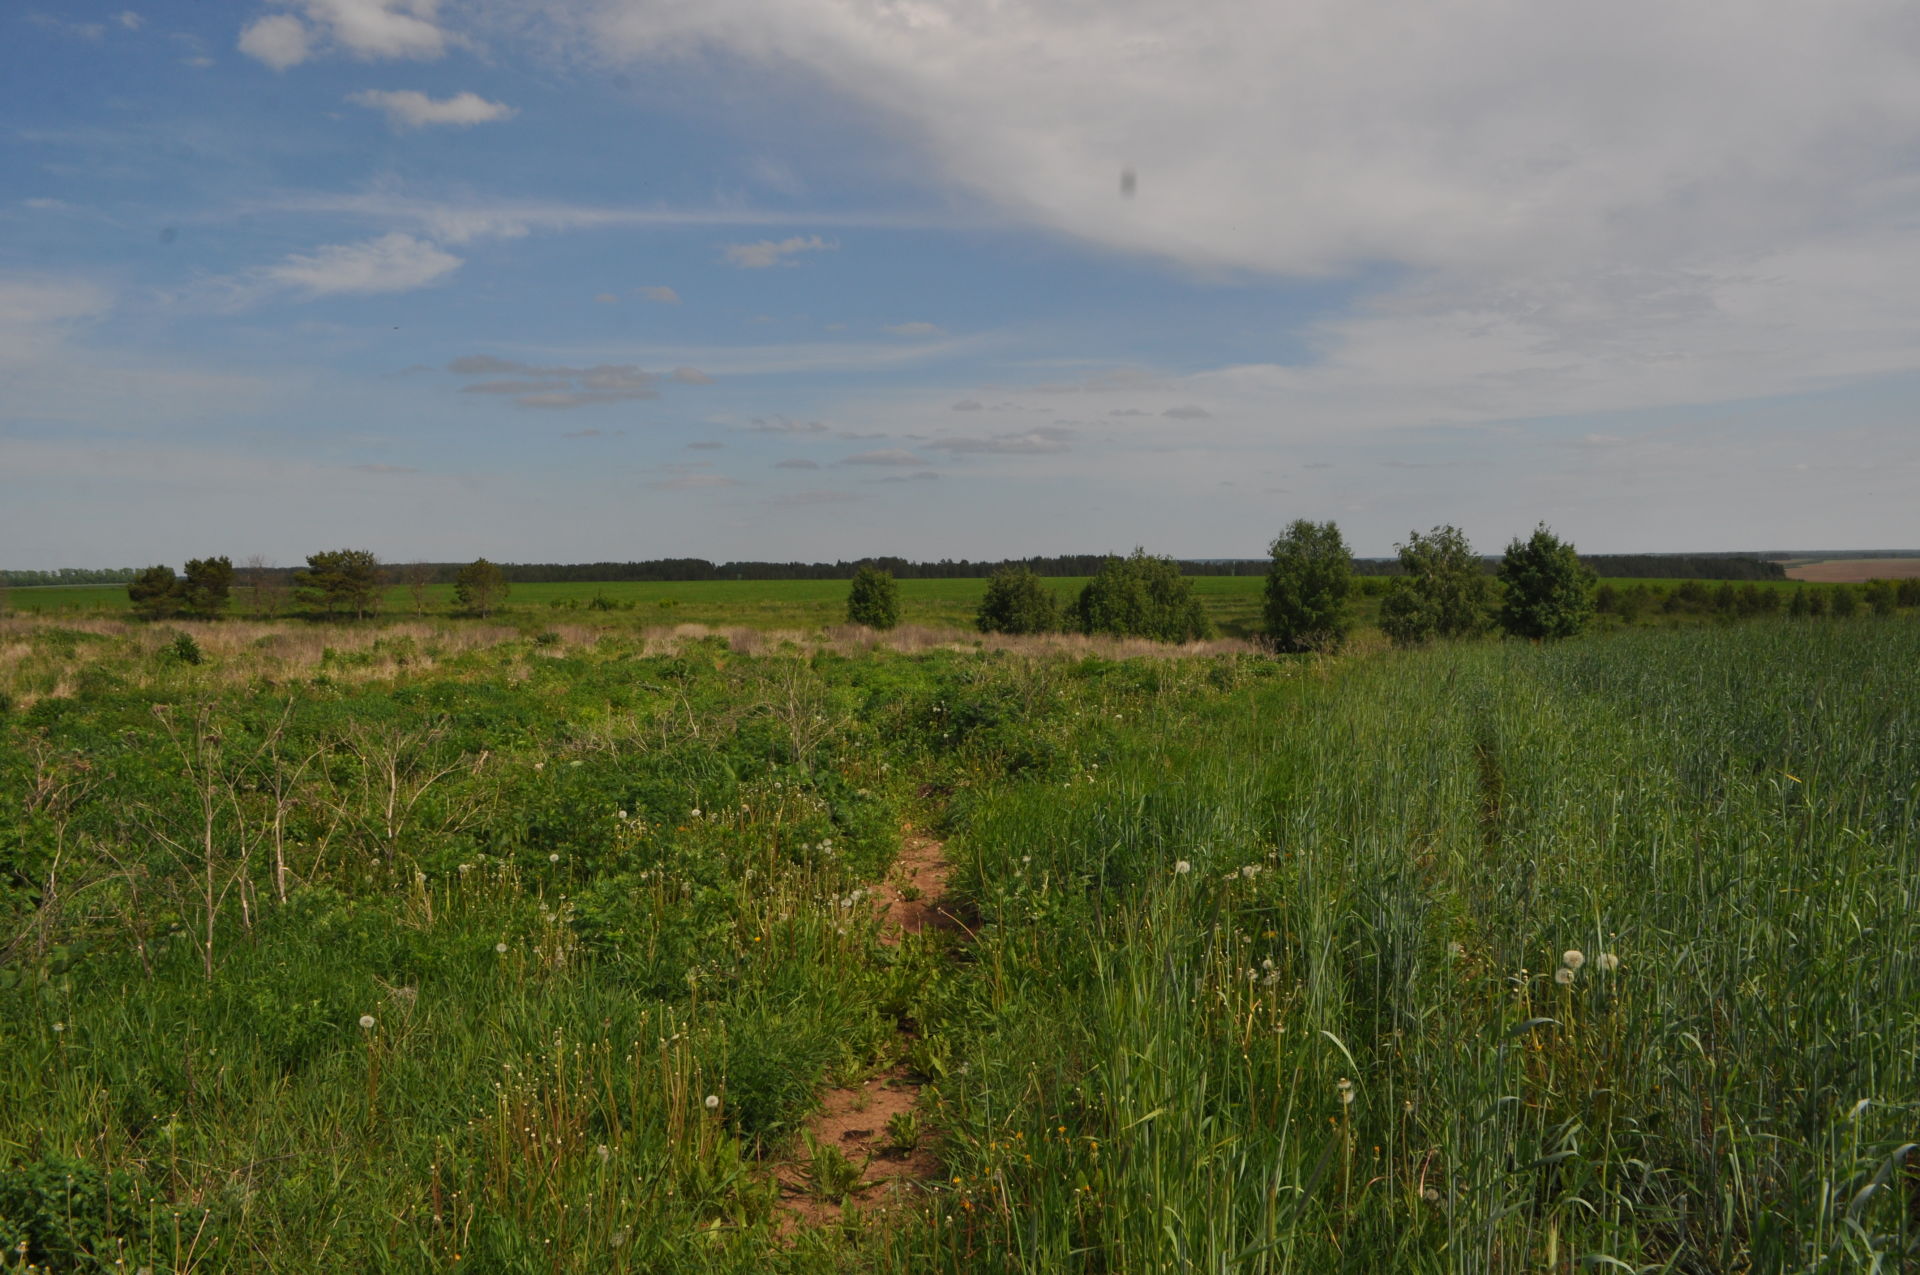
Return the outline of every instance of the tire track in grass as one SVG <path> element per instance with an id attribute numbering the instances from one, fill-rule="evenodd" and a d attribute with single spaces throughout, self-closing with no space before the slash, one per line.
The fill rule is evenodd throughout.
<path id="1" fill-rule="evenodd" d="M 940 1177 L 940 1164 L 931 1151 L 917 1110 L 923 1085 L 906 1065 L 900 1063 L 860 1084 L 823 1090 L 818 1110 L 805 1120 L 794 1158 L 777 1166 L 773 1175 L 780 1188 L 783 1236 L 801 1229 L 836 1225 L 850 1210 L 876 1215 L 912 1205 L 915 1185 Z M 872 888 L 870 896 L 880 944 L 897 948 L 911 936 L 946 933 L 972 938 L 949 892 L 950 867 L 942 843 L 905 824 L 901 851 L 886 879 Z M 903 1026 L 899 1031 L 903 1047 L 913 1033 Z"/>

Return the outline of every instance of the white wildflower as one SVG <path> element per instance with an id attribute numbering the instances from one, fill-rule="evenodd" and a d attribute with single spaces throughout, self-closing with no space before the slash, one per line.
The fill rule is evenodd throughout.
<path id="1" fill-rule="evenodd" d="M 364 1030 L 371 1030 L 375 1025 L 375 1018 L 371 1015 L 362 1015 L 358 1021 L 359 1026 Z"/>
<path id="2" fill-rule="evenodd" d="M 505 954 L 508 950 L 508 945 L 504 941 L 496 943 L 494 950 L 498 954 Z"/>
<path id="3" fill-rule="evenodd" d="M 1562 954 L 1562 963 L 1571 970 L 1577 971 L 1583 967 L 1586 959 L 1584 953 L 1577 949 L 1569 949 Z"/>
<path id="4" fill-rule="evenodd" d="M 1572 968 L 1562 967 L 1555 972 L 1554 981 L 1561 986 L 1569 986 L 1574 982 L 1575 972 Z"/>
<path id="5" fill-rule="evenodd" d="M 720 1104 L 720 1098 L 716 1095 L 710 1094 L 705 1097 L 704 1104 L 708 1110 L 717 1110 Z"/>
<path id="6" fill-rule="evenodd" d="M 1192 868 L 1192 864 L 1186 860 L 1178 860 L 1174 866 L 1174 872 L 1179 875 L 1185 875 L 1191 872 Z"/>
<path id="7" fill-rule="evenodd" d="M 1352 1081 L 1348 1078 L 1342 1077 L 1337 1081 L 1336 1088 L 1340 1102 L 1344 1105 L 1350 1105 L 1354 1100 L 1354 1089 Z"/>
<path id="8" fill-rule="evenodd" d="M 549 863 L 558 863 L 560 859 L 559 853 L 551 853 L 549 856 Z"/>

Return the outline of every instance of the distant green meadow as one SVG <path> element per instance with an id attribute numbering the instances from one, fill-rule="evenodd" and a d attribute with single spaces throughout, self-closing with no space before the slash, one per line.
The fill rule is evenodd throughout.
<path id="1" fill-rule="evenodd" d="M 811 631 L 843 623 L 848 581 L 831 579 L 652 582 L 562 582 L 517 584 L 494 614 L 499 621 L 536 629 L 563 619 L 642 627 L 702 624 L 718 627 Z M 899 580 L 902 624 L 947 629 L 970 629 L 987 583 L 983 578 Z M 1223 637 L 1250 639 L 1260 636 L 1264 576 L 1192 576 L 1193 589 Z M 128 611 L 130 605 L 124 585 L 13 588 L 0 606 L 21 614 Z M 451 585 L 429 586 L 419 607 L 408 587 L 395 584 L 386 589 L 382 614 L 389 618 L 454 615 L 455 604 Z M 1683 584 L 1697 584 L 1714 593 L 1724 582 L 1625 578 L 1600 581 L 1622 592 L 1637 586 L 1669 594 Z M 1365 578 L 1356 598 L 1356 622 L 1362 630 L 1374 624 L 1382 578 Z M 1087 577 L 1051 577 L 1043 582 L 1065 602 L 1077 597 Z M 250 616 L 255 609 L 245 586 L 235 587 L 231 615 Z M 1831 588 L 1794 581 L 1751 582 L 1766 592 L 1787 593 L 1803 587 Z M 1692 622 L 1703 617 L 1658 614 L 1646 622 Z"/>

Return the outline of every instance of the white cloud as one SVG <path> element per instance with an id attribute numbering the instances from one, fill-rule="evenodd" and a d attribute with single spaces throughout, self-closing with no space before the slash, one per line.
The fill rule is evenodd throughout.
<path id="1" fill-rule="evenodd" d="M 145 19 L 138 13 L 131 10 L 124 10 L 117 15 L 117 21 L 125 28 L 129 30 L 138 30 L 144 25 Z"/>
<path id="2" fill-rule="evenodd" d="M 648 285 L 636 289 L 637 294 L 647 300 L 664 304 L 679 304 L 681 299 L 675 290 L 669 286 L 659 285 Z"/>
<path id="3" fill-rule="evenodd" d="M 259 278 L 267 283 L 301 290 L 313 296 L 398 292 L 423 287 L 443 279 L 462 264 L 462 259 L 422 240 L 406 234 L 394 233 L 357 243 L 324 246 L 309 254 L 295 254 L 259 272 Z"/>
<path id="4" fill-rule="evenodd" d="M 922 321 L 913 321 L 885 327 L 886 332 L 899 336 L 931 336 L 941 334 L 943 330 L 935 324 Z"/>
<path id="5" fill-rule="evenodd" d="M 1070 451 L 1068 444 L 1078 433 L 1074 429 L 1055 426 L 1042 426 L 1027 430 L 984 437 L 956 437 L 938 438 L 924 444 L 928 450 L 944 451 L 953 454 L 1050 455 Z"/>
<path id="6" fill-rule="evenodd" d="M 310 35 L 305 25 L 295 16 L 284 14 L 276 14 L 260 18 L 242 30 L 237 46 L 240 51 L 276 70 L 283 70 L 306 61 L 311 51 Z"/>
<path id="7" fill-rule="evenodd" d="M 765 240 L 753 243 L 726 245 L 723 250 L 723 258 L 727 263 L 743 269 L 763 268 L 796 264 L 786 259 L 801 253 L 829 251 L 838 246 L 817 236 L 803 237 L 794 236 L 781 241 Z"/>
<path id="8" fill-rule="evenodd" d="M 682 365 L 673 369 L 670 377 L 677 383 L 693 385 L 710 385 L 714 383 L 712 378 L 696 368 Z"/>
<path id="9" fill-rule="evenodd" d="M 437 24 L 439 0 L 303 0 L 298 5 L 312 26 L 307 26 L 292 14 L 274 14 L 258 19 L 244 28 L 238 44 L 241 50 L 279 71 L 304 61 L 313 53 L 316 35 L 330 37 L 332 43 L 361 59 L 396 58 L 430 60 L 441 57 L 454 38 Z"/>
<path id="10" fill-rule="evenodd" d="M 94 41 L 101 39 L 105 32 L 104 25 L 97 22 L 69 23 L 42 13 L 30 13 L 25 16 L 28 22 L 44 30 L 85 40 Z"/>
<path id="11" fill-rule="evenodd" d="M 365 90 L 348 95 L 346 101 L 385 112 L 391 125 L 397 128 L 418 128 L 436 125 L 467 126 L 509 118 L 517 113 L 515 108 L 485 99 L 471 92 L 462 92 L 444 99 L 436 99 L 416 90 Z"/>
<path id="12" fill-rule="evenodd" d="M 489 355 L 474 355 L 457 358 L 448 364 L 448 370 L 460 376 L 514 374 L 526 379 L 473 382 L 461 388 L 463 393 L 511 396 L 520 407 L 558 409 L 658 398 L 657 377 L 631 364 L 602 364 L 584 367 L 534 365 Z"/>

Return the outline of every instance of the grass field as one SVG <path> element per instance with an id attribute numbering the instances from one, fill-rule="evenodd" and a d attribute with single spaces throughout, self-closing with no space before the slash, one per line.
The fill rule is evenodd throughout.
<path id="1" fill-rule="evenodd" d="M 845 622 L 846 580 L 800 581 L 740 581 L 541 583 L 516 585 L 507 601 L 504 614 L 536 623 L 556 611 L 581 610 L 598 598 L 622 608 L 633 607 L 632 620 L 641 625 L 688 623 L 808 631 Z M 969 628 L 986 586 L 985 579 L 901 580 L 902 623 L 947 628 Z M 1256 577 L 1195 577 L 1195 591 L 1226 636 L 1251 636 L 1258 622 L 1263 579 Z M 130 609 L 124 586 L 53 587 L 11 589 L 8 605 L 20 613 L 85 612 L 120 613 Z M 383 611 L 390 616 L 414 615 L 413 597 L 404 587 L 394 586 L 386 590 Z M 455 606 L 451 586 L 436 586 L 427 591 L 427 615 L 446 615 Z M 1064 603 L 1076 596 L 1087 580 L 1063 577 L 1046 580 Z M 245 609 L 243 591 L 236 591 L 236 611 Z M 616 624 L 615 613 L 595 613 Z"/>
<path id="2" fill-rule="evenodd" d="M 165 626 L 0 621 L 0 832 L 0 1247 L 52 1269 L 869 1272 L 1897 1270 L 1914 1263 L 1920 1115 L 1919 624 L 1865 619 L 1633 630 L 1550 646 L 1490 642 L 1316 660 L 817 650 L 746 656 L 721 641 L 569 627 L 550 640 L 481 624 L 206 626 L 193 664 Z M 885 1136 L 919 1145 L 935 1166 L 883 1216 L 869 1163 L 806 1143 L 809 1114 L 828 1086 L 908 1076 L 918 1107 Z M 908 830 L 944 841 L 957 927 L 886 944 L 862 898 L 882 890 Z M 853 1205 L 831 1225 L 803 1221 L 794 1192 Z"/>
<path id="3" fill-rule="evenodd" d="M 532 626 L 589 614 L 597 624 L 744 626 L 768 630 L 814 631 L 844 622 L 847 582 L 835 580 L 811 581 L 744 581 L 548 583 L 515 586 L 500 615 L 506 622 Z M 903 623 L 934 628 L 969 629 L 987 582 L 982 579 L 900 580 Z M 1255 576 L 1192 577 L 1194 591 L 1224 637 L 1250 639 L 1259 636 L 1264 578 Z M 123 585 L 11 589 L 9 605 L 25 614 L 125 612 L 130 608 Z M 387 589 L 382 612 L 391 618 L 414 615 L 414 599 L 404 587 Z M 454 604 L 451 586 L 434 586 L 426 594 L 426 616 L 451 614 Z M 1077 596 L 1087 580 L 1062 576 L 1045 581 L 1064 603 Z M 1359 627 L 1370 628 L 1378 611 L 1378 597 L 1362 595 L 1354 603 Z M 1606 580 L 1620 590 L 1638 585 L 1670 592 L 1681 580 Z M 1792 581 L 1760 582 L 1761 588 L 1779 591 L 1800 587 Z M 235 612 L 244 612 L 248 605 L 244 590 L 235 592 Z M 591 611 L 596 598 L 619 609 L 606 612 Z"/>

